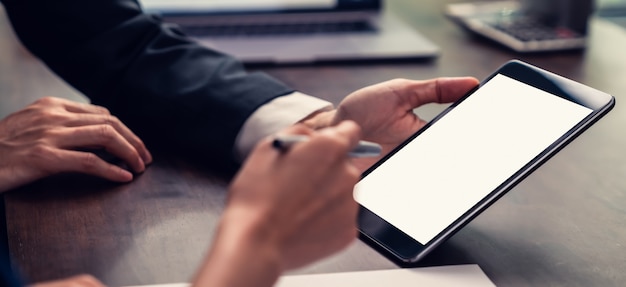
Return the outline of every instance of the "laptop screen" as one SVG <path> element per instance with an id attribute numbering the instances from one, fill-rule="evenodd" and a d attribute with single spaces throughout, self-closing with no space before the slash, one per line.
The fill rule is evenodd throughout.
<path id="1" fill-rule="evenodd" d="M 319 11 L 342 10 L 367 10 L 380 9 L 381 5 L 381 0 L 138 0 L 146 11 L 163 13 L 168 14 L 174 13 L 175 14 L 184 13 L 189 14 L 211 14 L 216 13 L 220 14 L 239 13 L 287 12 Z"/>

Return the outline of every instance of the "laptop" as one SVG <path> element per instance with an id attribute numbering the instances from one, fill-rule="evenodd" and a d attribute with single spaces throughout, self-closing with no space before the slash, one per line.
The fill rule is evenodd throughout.
<path id="1" fill-rule="evenodd" d="M 383 11 L 383 0 L 139 0 L 145 11 L 161 15 L 166 22 L 178 24 L 183 32 L 205 45 L 230 54 L 249 64 L 266 63 L 276 64 L 374 60 L 427 59 L 437 57 L 440 49 L 433 43 L 418 32 L 390 14 Z"/>
<path id="2" fill-rule="evenodd" d="M 517 52 L 539 52 L 583 49 L 586 45 L 588 20 L 593 11 L 594 5 L 593 0 L 561 0 L 557 1 L 545 0 L 527 0 L 513 1 L 508 0 L 504 1 L 481 1 L 447 4 L 445 14 L 461 26 L 474 33 L 496 42 Z"/>

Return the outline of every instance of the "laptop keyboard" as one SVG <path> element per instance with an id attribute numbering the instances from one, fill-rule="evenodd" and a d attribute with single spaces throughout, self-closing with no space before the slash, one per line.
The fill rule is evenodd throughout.
<path id="1" fill-rule="evenodd" d="M 584 37 L 573 30 L 563 27 L 549 27 L 535 20 L 527 18 L 520 18 L 513 21 L 506 21 L 494 23 L 491 24 L 494 28 L 512 36 L 521 41 L 527 42 L 530 41 L 538 41 L 579 38 Z"/>
<path id="2" fill-rule="evenodd" d="M 375 28 L 368 21 L 352 21 L 348 22 L 307 23 L 290 23 L 282 24 L 278 23 L 264 24 L 242 24 L 195 26 L 182 26 L 181 29 L 186 33 L 193 36 L 216 37 L 236 37 L 259 36 L 278 36 L 283 35 L 287 36 L 296 35 L 325 34 L 356 33 L 354 32 L 368 33 L 375 32 Z"/>

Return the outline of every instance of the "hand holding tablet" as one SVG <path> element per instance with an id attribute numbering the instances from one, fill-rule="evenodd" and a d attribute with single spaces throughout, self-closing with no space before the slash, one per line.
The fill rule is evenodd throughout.
<path id="1" fill-rule="evenodd" d="M 354 197 L 361 206 L 359 217 L 360 233 L 402 262 L 416 262 L 451 236 L 610 110 L 616 102 L 612 96 L 520 61 L 510 61 L 482 82 L 479 87 L 452 105 L 419 131 L 365 172 L 354 190 Z"/>

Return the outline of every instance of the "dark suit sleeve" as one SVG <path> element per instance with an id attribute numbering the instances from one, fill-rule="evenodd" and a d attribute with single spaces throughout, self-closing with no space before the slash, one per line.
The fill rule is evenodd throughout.
<path id="1" fill-rule="evenodd" d="M 7 287 L 20 287 L 24 286 L 18 275 L 12 269 L 10 265 L 10 259 L 8 254 L 8 250 L 2 250 L 0 253 L 0 286 Z"/>
<path id="2" fill-rule="evenodd" d="M 13 27 L 23 44 L 64 80 L 90 98 L 94 104 L 102 105 L 108 108 L 146 141 L 149 148 L 157 146 L 191 154 L 196 158 L 216 165 L 233 164 L 233 145 L 238 132 L 249 115 L 259 106 L 278 96 L 289 94 L 293 90 L 262 73 L 246 73 L 239 62 L 230 57 L 195 43 L 180 33 L 175 27 L 162 23 L 157 16 L 144 14 L 136 0 L 1 0 L 4 5 Z"/>

